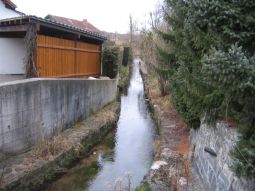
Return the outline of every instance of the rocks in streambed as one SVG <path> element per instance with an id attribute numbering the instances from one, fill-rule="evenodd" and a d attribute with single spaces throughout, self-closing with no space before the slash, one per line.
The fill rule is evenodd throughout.
<path id="1" fill-rule="evenodd" d="M 159 167 L 169 164 L 167 162 L 163 161 L 157 161 L 153 162 L 153 163 L 151 167 L 152 170 L 157 170 L 161 168 Z"/>
<path id="2" fill-rule="evenodd" d="M 174 152 L 169 148 L 164 148 L 162 149 L 161 149 L 157 156 L 159 157 L 153 163 L 150 169 L 149 175 L 146 177 L 146 181 L 150 184 L 152 190 L 155 191 L 161 190 L 165 191 L 178 190 L 184 190 L 188 189 L 188 184 L 190 180 L 189 177 L 189 170 L 188 172 L 189 167 L 187 158 L 186 158 L 182 155 L 178 154 Z"/>

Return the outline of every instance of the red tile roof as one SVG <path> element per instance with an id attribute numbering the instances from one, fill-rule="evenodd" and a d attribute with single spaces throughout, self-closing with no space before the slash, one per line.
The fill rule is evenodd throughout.
<path id="1" fill-rule="evenodd" d="M 18 7 L 10 0 L 2 0 L 2 1 L 6 6 L 7 7 L 14 10 Z"/>
<path id="2" fill-rule="evenodd" d="M 68 25 L 73 26 L 77 28 L 79 28 L 83 30 L 87 30 L 93 32 L 97 32 L 97 33 L 101 31 L 98 29 L 90 23 L 85 19 L 82 21 L 71 19 L 63 17 L 51 15 L 48 15 L 44 18 L 57 22 Z"/>

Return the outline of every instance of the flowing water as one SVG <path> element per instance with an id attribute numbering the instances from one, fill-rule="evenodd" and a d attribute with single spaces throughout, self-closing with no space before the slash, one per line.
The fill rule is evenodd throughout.
<path id="1" fill-rule="evenodd" d="M 139 185 L 151 166 L 153 154 L 153 142 L 155 133 L 154 124 L 148 111 L 148 109 L 144 99 L 144 93 L 143 82 L 139 70 L 139 59 L 135 59 L 129 88 L 127 94 L 121 96 L 121 109 L 116 131 L 107 136 L 104 142 L 94 149 L 91 156 L 83 159 L 77 166 L 72 169 L 68 173 L 48 187 L 46 191 L 70 191 L 81 191 L 85 190 L 94 191 L 110 191 L 122 187 L 130 185 L 132 189 Z"/>

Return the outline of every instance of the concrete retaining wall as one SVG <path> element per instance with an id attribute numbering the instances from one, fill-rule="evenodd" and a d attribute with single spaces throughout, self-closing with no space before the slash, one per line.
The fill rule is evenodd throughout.
<path id="1" fill-rule="evenodd" d="M 231 169 L 232 161 L 230 154 L 230 152 L 234 147 L 238 139 L 239 134 L 236 128 L 231 128 L 227 127 L 222 123 L 218 123 L 216 128 L 204 124 L 197 130 L 192 129 L 190 135 L 190 139 L 192 152 L 193 163 L 199 172 L 207 189 L 211 191 L 232 191 L 249 190 L 253 190 L 254 185 L 250 182 L 237 178 L 234 173 Z M 217 156 L 213 156 L 207 152 L 203 151 L 206 146 L 212 149 L 216 152 Z"/>
<path id="2" fill-rule="evenodd" d="M 0 152 L 7 153 L 14 153 L 25 150 L 43 139 L 46 139 L 56 134 L 60 131 L 67 128 L 74 123 L 84 118 L 115 99 L 116 91 L 116 80 L 85 80 L 75 79 L 71 80 L 59 79 L 32 79 L 28 80 L 22 80 L 6 84 L 0 85 Z"/>

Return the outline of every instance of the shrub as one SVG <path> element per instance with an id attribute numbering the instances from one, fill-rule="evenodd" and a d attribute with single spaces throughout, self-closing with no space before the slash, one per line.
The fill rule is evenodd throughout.
<path id="1" fill-rule="evenodd" d="M 111 78 L 115 78 L 117 76 L 118 70 L 119 57 L 120 51 L 119 47 L 113 46 L 104 46 L 103 49 L 103 58 L 102 62 L 103 68 L 103 75 L 105 75 Z"/>
<path id="2" fill-rule="evenodd" d="M 123 66 L 127 66 L 129 62 L 130 54 L 130 47 L 124 47 L 123 56 L 122 64 Z"/>

